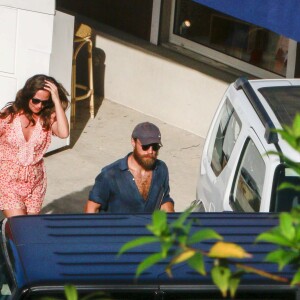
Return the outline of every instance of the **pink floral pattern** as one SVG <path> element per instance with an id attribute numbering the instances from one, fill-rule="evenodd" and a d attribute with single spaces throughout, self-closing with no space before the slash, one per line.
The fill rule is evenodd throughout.
<path id="1" fill-rule="evenodd" d="M 45 131 L 38 120 L 29 140 L 25 141 L 21 125 L 20 117 L 17 114 L 12 123 L 8 122 L 9 118 L 4 119 L 0 119 L 0 210 L 13 209 L 25 209 L 29 213 L 39 213 L 45 196 L 47 183 L 43 157 L 49 146 L 51 141 L 51 131 Z"/>

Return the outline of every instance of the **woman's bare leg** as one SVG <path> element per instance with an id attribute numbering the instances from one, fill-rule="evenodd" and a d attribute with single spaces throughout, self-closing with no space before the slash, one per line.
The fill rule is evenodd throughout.
<path id="1" fill-rule="evenodd" d="M 9 209 L 7 210 L 3 210 L 3 213 L 6 218 L 20 215 L 25 215 L 27 214 L 25 210 L 21 209 Z"/>

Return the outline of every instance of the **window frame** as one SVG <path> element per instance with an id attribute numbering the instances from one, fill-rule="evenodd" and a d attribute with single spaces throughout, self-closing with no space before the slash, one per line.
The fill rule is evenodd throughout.
<path id="1" fill-rule="evenodd" d="M 236 143 L 241 133 L 242 129 L 242 123 L 234 107 L 228 97 L 226 97 L 224 102 L 221 108 L 220 112 L 216 121 L 213 128 L 212 133 L 210 140 L 208 144 L 208 152 L 207 150 L 209 164 L 215 176 L 218 177 L 222 172 L 230 159 L 232 153 L 234 149 Z M 239 126 L 239 131 L 237 136 L 235 140 L 226 164 L 222 166 L 221 165 L 221 169 L 218 173 L 217 171 L 213 166 L 213 156 L 219 129 L 220 127 L 221 121 L 223 120 L 224 114 L 227 110 L 228 106 L 230 109 L 230 116 L 227 121 L 228 126 L 231 122 L 233 116 L 235 120 L 235 122 L 237 122 Z M 224 136 L 222 144 L 222 151 L 223 149 L 224 142 L 225 140 L 228 132 L 226 129 Z"/>
<path id="2" fill-rule="evenodd" d="M 171 11 L 169 29 L 169 41 L 170 43 L 180 47 L 183 51 L 185 55 L 189 56 L 189 50 L 197 54 L 192 57 L 200 60 L 203 56 L 218 62 L 229 67 L 232 67 L 238 70 L 245 72 L 245 69 L 250 74 L 260 78 L 295 78 L 296 57 L 297 51 L 297 43 L 295 40 L 289 39 L 289 48 L 288 55 L 286 76 L 285 77 L 275 73 L 268 71 L 246 62 L 230 56 L 218 51 L 203 45 L 197 43 L 180 36 L 173 33 L 175 18 L 176 0 L 171 0 Z"/>
<path id="3" fill-rule="evenodd" d="M 300 181 L 300 176 L 299 176 L 290 168 L 285 164 L 281 162 L 276 168 L 274 172 L 272 190 L 270 204 L 269 211 L 277 213 L 282 212 L 289 212 L 293 206 L 283 209 L 277 209 L 280 205 L 280 199 L 282 202 L 282 196 L 279 196 L 279 193 L 283 193 L 284 195 L 283 199 L 287 199 L 286 195 L 290 194 L 291 189 L 287 189 L 277 190 L 280 185 L 280 184 L 285 182 L 289 182 L 289 180 L 281 180 L 282 175 L 283 177 L 285 176 L 280 174 L 285 171 L 287 169 L 291 169 L 291 172 L 295 173 L 295 176 L 288 176 L 284 178 L 293 177 L 298 177 L 299 179 L 298 180 Z M 300 192 L 295 190 L 291 192 L 295 194 L 294 196 L 296 196 L 300 198 Z"/>
<path id="4" fill-rule="evenodd" d="M 236 188 L 239 175 L 244 158 L 246 154 L 246 150 L 247 150 L 250 143 L 251 142 L 252 142 L 259 154 L 264 164 L 265 168 L 265 172 L 263 177 L 264 179 L 261 192 L 261 199 L 263 199 L 263 197 L 266 181 L 266 176 L 268 167 L 263 157 L 259 148 L 251 136 L 248 136 L 245 140 L 237 166 L 235 172 L 233 180 L 231 185 L 229 199 L 229 204 L 233 211 L 236 212 L 242 212 L 251 213 L 246 211 L 238 209 L 238 205 L 234 198 L 234 196 Z M 260 201 L 260 206 L 258 212 L 260 212 L 262 207 L 262 201 Z M 252 211 L 255 212 L 257 211 Z"/>

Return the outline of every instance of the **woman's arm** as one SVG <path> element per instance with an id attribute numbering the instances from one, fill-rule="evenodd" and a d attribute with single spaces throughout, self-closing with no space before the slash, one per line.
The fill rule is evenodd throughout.
<path id="1" fill-rule="evenodd" d="M 59 97 L 58 90 L 56 85 L 50 81 L 45 80 L 45 84 L 44 89 L 47 90 L 51 93 L 51 97 L 55 107 L 55 117 L 53 121 L 52 128 L 52 132 L 57 136 L 60 138 L 67 138 L 69 135 L 69 125 L 65 112 L 63 108 Z"/>

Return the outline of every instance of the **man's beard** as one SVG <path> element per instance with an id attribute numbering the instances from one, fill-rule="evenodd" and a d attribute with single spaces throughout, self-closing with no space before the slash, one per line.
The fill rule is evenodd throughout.
<path id="1" fill-rule="evenodd" d="M 141 166 L 146 170 L 149 171 L 149 170 L 153 170 L 154 168 L 155 163 L 157 158 L 157 154 L 149 155 L 151 154 L 144 155 L 140 155 L 137 150 L 138 149 L 134 148 L 133 155 L 134 158 L 138 163 Z"/>

